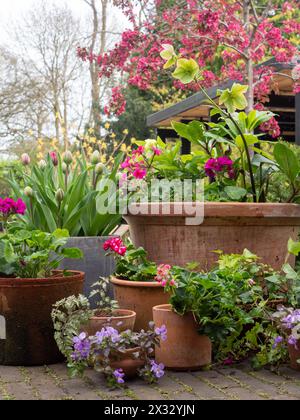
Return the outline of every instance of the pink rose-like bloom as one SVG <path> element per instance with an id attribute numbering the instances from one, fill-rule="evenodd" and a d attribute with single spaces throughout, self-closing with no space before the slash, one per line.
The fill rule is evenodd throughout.
<path id="1" fill-rule="evenodd" d="M 54 166 L 58 166 L 58 157 L 56 152 L 55 151 L 51 151 L 53 152 L 49 152 L 51 153 L 49 154 L 51 159 Z"/>
<path id="2" fill-rule="evenodd" d="M 20 199 L 19 198 L 16 202 L 11 198 L 3 198 L 5 199 L 0 198 L 0 211 L 3 215 L 7 216 L 11 215 L 16 214 L 24 215 L 26 210 L 26 204 Z"/>
<path id="3" fill-rule="evenodd" d="M 157 275 L 155 278 L 156 281 L 160 283 L 162 287 L 171 286 L 175 287 L 176 285 L 175 279 L 173 279 L 170 270 L 171 270 L 171 266 L 166 264 L 161 264 L 163 265 L 159 265 L 157 269 Z"/>
<path id="4" fill-rule="evenodd" d="M 109 251 L 109 250 L 121 256 L 123 256 L 126 254 L 127 250 L 127 249 L 123 242 L 121 238 L 115 238 L 108 240 L 104 243 L 103 248 L 105 251 Z"/>
<path id="5" fill-rule="evenodd" d="M 233 179 L 235 175 L 233 165 L 233 161 L 229 158 L 226 156 L 222 156 L 224 157 L 219 157 L 215 159 L 213 158 L 209 159 L 206 163 L 204 168 L 207 176 L 212 179 L 214 180 L 216 176 L 216 175 L 221 174 L 227 173 L 229 177 L 229 178 Z"/>
<path id="6" fill-rule="evenodd" d="M 146 177 L 147 173 L 148 172 L 144 169 L 138 168 L 133 172 L 133 176 L 137 179 L 144 179 Z"/>

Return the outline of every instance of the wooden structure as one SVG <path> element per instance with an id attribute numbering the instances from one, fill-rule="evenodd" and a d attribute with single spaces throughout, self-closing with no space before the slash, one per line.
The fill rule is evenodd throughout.
<path id="1" fill-rule="evenodd" d="M 266 104 L 266 108 L 275 113 L 280 126 L 282 137 L 287 141 L 294 142 L 300 146 L 300 94 L 293 93 L 293 80 L 285 75 L 291 76 L 293 65 L 284 63 L 277 63 L 271 60 L 260 65 L 263 66 L 272 66 L 276 71 L 275 81 L 277 90 L 270 95 L 269 102 Z M 172 130 L 171 121 L 180 121 L 186 123 L 192 120 L 210 121 L 210 106 L 202 102 L 207 98 L 200 92 L 199 92 L 168 108 L 153 114 L 147 118 L 147 126 L 157 128 L 157 133 L 163 140 L 172 139 L 178 137 L 174 130 Z M 231 87 L 234 82 L 231 80 L 221 85 L 210 88 L 207 92 L 212 98 L 216 98 L 217 89 L 226 89 Z M 182 139 L 182 153 L 189 153 L 190 149 L 190 143 Z"/>

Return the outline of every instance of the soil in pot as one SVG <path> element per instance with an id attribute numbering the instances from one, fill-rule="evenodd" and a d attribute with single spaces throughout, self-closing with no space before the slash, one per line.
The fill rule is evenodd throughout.
<path id="1" fill-rule="evenodd" d="M 83 292 L 84 273 L 72 271 L 69 276 L 63 276 L 61 272 L 56 272 L 54 277 L 43 279 L 0 279 L 0 317 L 1 321 L 0 344 L 0 364 L 4 365 L 21 366 L 31 366 L 57 363 L 63 359 L 54 340 L 54 330 L 51 315 L 53 305 L 58 301 L 72 295 L 77 295 Z"/>
<path id="2" fill-rule="evenodd" d="M 138 282 L 119 279 L 112 276 L 111 281 L 113 285 L 115 301 L 117 300 L 121 308 L 131 310 L 136 312 L 136 319 L 134 331 L 148 330 L 149 326 L 149 322 L 153 321 L 153 317 L 152 308 L 155 306 L 168 303 L 169 299 L 169 294 L 164 292 L 164 288 L 157 282 Z"/>
<path id="3" fill-rule="evenodd" d="M 100 314 L 95 314 L 90 320 L 88 324 L 82 327 L 85 332 L 90 336 L 94 336 L 99 330 L 100 332 L 102 328 L 109 326 L 114 328 L 120 333 L 124 331 L 129 330 L 133 331 L 135 323 L 136 318 L 136 314 L 134 311 L 123 309 L 118 309 L 113 312 L 111 316 L 104 316 Z"/>
<path id="4" fill-rule="evenodd" d="M 298 349 L 294 348 L 296 347 L 292 345 L 288 345 L 288 347 L 290 358 L 290 364 L 293 369 L 300 371 L 300 363 L 298 363 L 297 360 L 300 362 L 300 339 L 297 344 Z"/>
<path id="5" fill-rule="evenodd" d="M 120 353 L 119 352 L 118 359 L 119 360 L 112 361 L 110 364 L 111 368 L 116 369 L 121 369 L 124 371 L 126 379 L 130 379 L 136 377 L 138 373 L 138 369 L 142 368 L 145 364 L 144 360 L 134 358 L 134 353 L 140 352 L 140 348 L 132 348 L 134 349 L 130 349 L 126 350 L 124 354 Z"/>
<path id="6" fill-rule="evenodd" d="M 155 353 L 157 362 L 164 364 L 167 369 L 178 370 L 196 370 L 204 366 L 211 364 L 212 358 L 212 347 L 211 340 L 206 336 L 199 335 L 197 331 L 197 324 L 192 313 L 180 316 L 171 310 L 171 305 L 160 305 L 153 308 L 153 318 L 157 327 L 166 326 L 167 330 L 167 341 L 161 341 L 161 346 L 156 348 Z"/>

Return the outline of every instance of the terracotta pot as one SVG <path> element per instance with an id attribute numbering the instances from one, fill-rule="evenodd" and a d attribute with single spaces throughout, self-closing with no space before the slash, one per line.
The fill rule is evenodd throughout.
<path id="1" fill-rule="evenodd" d="M 146 364 L 143 360 L 134 358 L 133 354 L 141 350 L 138 346 L 137 348 L 126 350 L 124 354 L 120 353 L 119 352 L 118 359 L 119 360 L 113 361 L 110 364 L 111 368 L 116 369 L 123 369 L 126 378 L 132 378 L 136 376 L 138 372 L 136 372 Z"/>
<path id="2" fill-rule="evenodd" d="M 227 253 L 242 253 L 245 248 L 261 257 L 263 262 L 270 265 L 276 269 L 280 269 L 285 260 L 287 252 L 287 243 L 290 238 L 297 240 L 300 227 L 300 206 L 295 204 L 249 203 L 204 203 L 204 220 L 202 224 L 196 225 L 186 225 L 186 220 L 189 216 L 184 208 L 178 211 L 174 207 L 185 203 L 170 204 L 170 211 L 168 215 L 163 214 L 163 203 L 156 205 L 157 210 L 154 216 L 150 211 L 150 205 L 145 203 L 139 204 L 140 212 L 137 216 L 132 206 L 132 213 L 124 216 L 130 227 L 131 237 L 135 246 L 142 246 L 147 250 L 149 259 L 158 263 L 184 266 L 188 262 L 199 262 L 202 269 L 210 269 L 219 257 L 211 251 L 221 250 Z M 293 265 L 295 260 L 291 255 L 289 263 Z"/>
<path id="3" fill-rule="evenodd" d="M 82 328 L 89 336 L 93 336 L 104 327 L 107 326 L 113 327 L 115 329 L 120 333 L 124 331 L 129 330 L 133 331 L 135 323 L 136 318 L 136 314 L 134 311 L 123 309 L 118 309 L 113 312 L 112 316 L 109 317 L 105 316 L 97 316 L 92 317 L 87 325 Z"/>
<path id="4" fill-rule="evenodd" d="M 293 369 L 300 371 L 300 363 L 297 363 L 297 359 L 298 360 L 300 361 L 300 339 L 297 344 L 298 350 L 293 346 L 292 345 L 288 345 L 288 347 L 290 358 L 290 364 Z"/>
<path id="5" fill-rule="evenodd" d="M 161 304 L 168 303 L 169 299 L 169 294 L 164 292 L 164 288 L 157 282 L 140 282 L 124 280 L 112 277 L 111 282 L 113 285 L 115 298 L 118 302 L 120 307 L 124 309 L 128 309 L 136 312 L 135 331 L 148 330 L 149 324 L 153 319 L 152 312 L 152 307 Z"/>
<path id="6" fill-rule="evenodd" d="M 70 272 L 70 276 L 63 276 L 61 271 L 57 271 L 53 277 L 41 279 L 18 279 L 0 278 L 0 364 L 18 366 L 29 366 L 50 364 L 59 362 L 62 358 L 54 339 L 54 330 L 51 315 L 53 305 L 58 301 L 64 298 L 82 293 L 84 278 L 84 273 L 75 271 Z"/>
<path id="7" fill-rule="evenodd" d="M 153 308 L 153 315 L 154 321 L 157 327 L 166 326 L 167 330 L 167 341 L 161 341 L 161 346 L 156 348 L 155 353 L 157 362 L 164 364 L 166 368 L 176 370 L 196 370 L 203 366 L 211 364 L 212 352 L 212 345 L 210 339 L 206 336 L 199 335 L 197 331 L 197 325 L 192 314 L 180 316 L 173 312 L 170 305 L 160 305 Z"/>

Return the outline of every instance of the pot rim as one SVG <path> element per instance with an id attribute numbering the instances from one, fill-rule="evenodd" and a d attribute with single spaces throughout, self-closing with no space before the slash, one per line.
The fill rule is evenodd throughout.
<path id="1" fill-rule="evenodd" d="M 156 281 L 150 282 L 145 282 L 128 280 L 124 280 L 114 276 L 111 276 L 110 278 L 110 282 L 114 285 L 122 286 L 127 287 L 140 287 L 159 288 L 163 288 L 163 286 L 157 282 Z"/>
<path id="2" fill-rule="evenodd" d="M 160 304 L 162 305 L 157 305 L 153 307 L 153 311 L 169 312 L 173 312 L 175 313 L 172 309 L 172 305 L 170 304 Z"/>
<path id="3" fill-rule="evenodd" d="M 108 319 L 112 320 L 116 320 L 121 319 L 119 320 L 129 319 L 135 317 L 136 317 L 136 312 L 126 309 L 117 309 L 112 312 L 124 313 L 122 314 L 124 315 L 114 316 L 98 316 L 96 315 L 91 317 L 90 319 L 93 320 L 97 320 L 102 321 Z"/>
<path id="4" fill-rule="evenodd" d="M 162 203 L 137 203 L 137 209 L 135 203 L 131 204 L 131 209 L 139 210 L 138 215 L 136 212 L 132 213 L 128 207 L 128 213 L 123 215 L 126 221 L 127 218 L 136 217 L 142 218 L 149 217 L 191 217 L 191 215 L 186 208 L 195 208 L 196 205 L 200 206 L 204 205 L 204 218 L 211 217 L 219 217 L 234 218 L 239 217 L 260 218 L 274 218 L 278 217 L 285 218 L 300 218 L 300 205 L 292 203 L 258 203 L 222 202 L 206 202 L 202 203 L 182 202 L 177 202 L 171 203 L 166 202 Z M 170 206 L 169 214 L 163 214 L 163 206 Z M 155 213 L 151 215 L 150 205 L 154 206 Z"/>
<path id="5" fill-rule="evenodd" d="M 85 273 L 80 271 L 73 270 L 54 270 L 53 272 L 59 274 L 56 275 L 51 277 L 45 278 L 35 278 L 31 279 L 25 278 L 0 278 L 0 287 L 34 287 L 51 286 L 59 284 L 61 285 L 67 283 L 79 281 L 83 282 L 85 277 Z M 60 276 L 59 273 L 64 273 L 62 272 L 66 271 L 72 275 L 66 276 Z"/>

